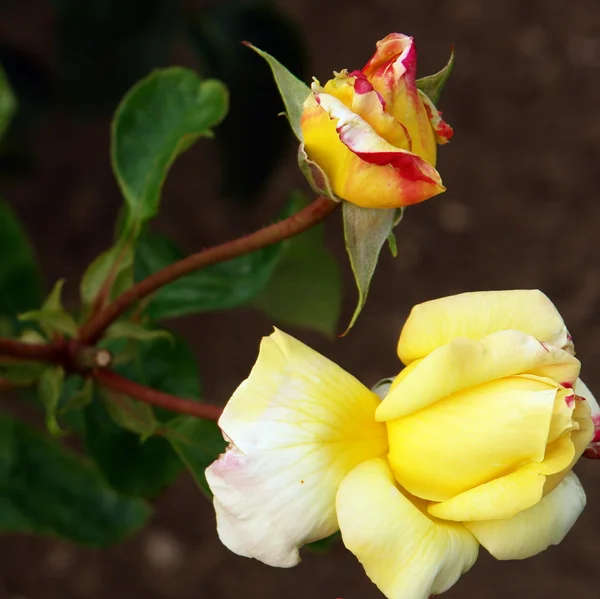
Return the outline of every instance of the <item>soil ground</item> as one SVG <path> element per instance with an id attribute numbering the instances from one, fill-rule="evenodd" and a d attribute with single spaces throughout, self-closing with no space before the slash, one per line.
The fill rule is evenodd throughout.
<path id="1" fill-rule="evenodd" d="M 471 289 L 542 288 L 558 306 L 571 329 L 587 385 L 600 394 L 600 203 L 597 196 L 600 185 L 600 8 L 595 0 L 540 0 L 491 2 L 472 0 L 393 2 L 386 0 L 282 0 L 279 4 L 299 22 L 313 54 L 313 73 L 324 81 L 333 69 L 360 67 L 371 54 L 375 41 L 394 29 L 415 35 L 420 49 L 419 73 L 428 75 L 445 63 L 450 45 L 456 42 L 457 64 L 440 106 L 456 133 L 451 145 L 440 149 L 439 166 L 448 192 L 408 211 L 399 231 L 399 258 L 385 255 L 375 276 L 370 300 L 354 331 L 345 339 L 333 341 L 291 330 L 368 384 L 399 369 L 394 349 L 400 327 L 412 304 Z M 217 540 L 212 509 L 186 475 L 158 501 L 155 518 L 144 532 L 120 546 L 99 552 L 52 540 L 13 535 L 0 539 L 0 597 L 8 599 L 185 599 L 276 598 L 367 599 L 381 597 L 350 553 L 340 545 L 327 556 L 306 555 L 302 564 L 293 570 L 278 570 L 231 554 Z M 84 122 L 49 114 L 35 134 L 36 171 L 29 180 L 14 182 L 3 191 L 28 226 L 49 281 L 66 275 L 74 298 L 77 280 L 90 260 L 107 246 L 120 199 L 108 159 L 109 121 Z M 445 596 L 449 599 L 529 599 L 600 599 L 600 471 L 598 463 L 580 463 L 577 470 L 588 493 L 588 508 L 563 544 L 525 562 L 496 562 L 483 552 L 477 565 Z M 259 212 L 241 214 L 230 205 L 216 200 L 215 159 L 209 142 L 202 142 L 177 162 L 166 185 L 159 227 L 190 247 L 201 247 L 256 228 L 278 207 L 289 188 L 303 184 L 293 165 L 293 154 L 275 179 Z M 270 331 L 271 322 L 248 309 L 234 312 L 199 316 L 175 323 L 197 350 L 207 396 L 223 402 L 246 374 L 254 360 L 259 339 Z M 0 22 L 0 35 L 42 56 L 52 49 L 52 19 L 43 1 L 19 0 Z M 343 261 L 340 221 L 335 217 L 327 224 L 330 243 Z M 356 297 L 346 265 L 344 319 L 349 316 Z"/>

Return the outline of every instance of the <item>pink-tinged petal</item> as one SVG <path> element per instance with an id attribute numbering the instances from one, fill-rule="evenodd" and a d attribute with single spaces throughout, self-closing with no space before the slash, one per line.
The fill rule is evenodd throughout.
<path id="1" fill-rule="evenodd" d="M 419 90 L 419 96 L 424 106 L 435 135 L 437 143 L 441 145 L 448 143 L 453 136 L 454 133 L 452 128 L 441 118 L 442 113 L 436 108 L 427 95 Z"/>
<path id="2" fill-rule="evenodd" d="M 415 45 L 412 37 L 397 33 L 392 33 L 377 42 L 375 53 L 362 70 L 366 77 L 381 94 L 387 103 L 393 104 L 395 96 L 407 89 L 412 94 L 416 88 L 415 84 L 416 74 L 416 63 L 417 57 Z"/>
<path id="3" fill-rule="evenodd" d="M 343 369 L 292 337 L 277 331 L 262 341 L 259 357 L 250 375 L 238 388 L 224 409 L 219 424 L 232 446 L 206 470 L 207 482 L 213 492 L 219 538 L 228 548 L 239 555 L 256 558 L 271 566 L 290 567 L 299 563 L 299 546 L 331 535 L 338 527 L 335 509 L 335 496 L 341 480 L 358 464 L 388 452 L 385 427 L 374 422 L 374 414 L 379 398 Z"/>
<path id="4" fill-rule="evenodd" d="M 387 104 L 387 112 L 406 128 L 412 142 L 411 151 L 423 158 L 434 167 L 436 163 L 436 137 L 432 129 L 427 112 L 415 83 L 417 54 L 413 38 L 395 33 L 389 35 L 378 43 L 376 53 L 363 69 L 363 73 L 385 100 Z"/>

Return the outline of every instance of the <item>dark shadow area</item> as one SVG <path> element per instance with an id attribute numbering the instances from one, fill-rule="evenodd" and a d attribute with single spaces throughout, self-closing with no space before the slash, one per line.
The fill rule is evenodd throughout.
<path id="1" fill-rule="evenodd" d="M 398 231 L 398 258 L 384 251 L 366 308 L 348 337 L 332 341 L 298 330 L 288 330 L 369 384 L 400 370 L 395 348 L 400 328 L 412 304 L 472 289 L 540 288 L 556 303 L 571 331 L 587 385 L 600 396 L 600 203 L 597 196 L 600 185 L 600 8 L 594 0 L 566 3 L 556 0 L 487 2 L 483 0 L 392 2 L 388 0 L 280 0 L 278 5 L 298 26 L 311 60 L 307 73 L 325 81 L 333 70 L 360 68 L 373 52 L 375 41 L 394 30 L 416 36 L 420 75 L 430 74 L 445 64 L 451 44 L 456 43 L 456 66 L 439 105 L 456 134 L 451 144 L 440 149 L 438 168 L 449 191 L 408 211 Z M 10 534 L 0 539 L 0 597 L 8 599 L 207 599 L 322 598 L 367 599 L 381 597 L 352 555 L 340 544 L 327 556 L 307 554 L 299 567 L 281 571 L 231 554 L 217 539 L 213 509 L 186 474 L 156 502 L 156 515 L 144 531 L 123 545 L 105 550 L 91 550 L 52 540 Z M 49 283 L 66 276 L 66 298 L 76 302 L 78 280 L 91 260 L 110 245 L 113 225 L 121 200 L 109 161 L 110 115 L 122 90 L 122 82 L 111 77 L 111 60 L 132 53 L 130 37 L 122 38 L 91 82 L 84 63 L 71 72 L 79 92 L 95 93 L 105 85 L 117 88 L 83 114 L 72 109 L 73 98 L 59 94 L 53 82 L 61 52 L 56 14 L 43 0 L 0 1 L 0 43 L 24 51 L 39 74 L 23 82 L 35 115 L 28 124 L 29 147 L 14 149 L 9 175 L 2 174 L 2 193 L 27 226 Z M 248 232 L 272 218 L 294 186 L 309 190 L 295 166 L 293 144 L 278 146 L 282 158 L 254 204 L 232 186 L 223 194 L 219 177 L 219 160 L 215 143 L 204 139 L 176 162 L 165 187 L 161 214 L 153 227 L 179 240 L 184 247 L 199 248 Z M 482 549 L 480 561 L 445 597 L 449 598 L 598 599 L 600 583 L 597 555 L 600 544 L 600 465 L 585 461 L 576 468 L 589 497 L 587 509 L 563 544 L 524 562 L 495 562 Z M 205 396 L 223 404 L 254 363 L 260 338 L 272 329 L 268 319 L 249 308 L 182 319 L 171 324 L 192 343 L 199 361 Z M 142 56 L 154 64 L 182 64 L 200 69 L 199 55 L 184 39 L 164 40 L 161 29 L 146 26 L 137 35 L 156 35 L 156 56 Z M 335 214 L 327 224 L 328 239 L 343 265 L 345 285 L 344 323 L 354 309 L 355 289 L 343 250 L 341 219 Z M 256 128 L 241 121 L 234 131 L 239 144 L 234 161 L 270 153 Z M 272 84 L 263 76 L 254 92 Z M 143 63 L 133 75 L 142 76 L 149 66 Z M 159 18 L 164 25 L 172 17 L 168 11 Z M 43 111 L 35 103 L 46 98 Z M 228 178 L 237 177 L 230 164 Z M 83 44 L 80 32 L 73 42 Z"/>

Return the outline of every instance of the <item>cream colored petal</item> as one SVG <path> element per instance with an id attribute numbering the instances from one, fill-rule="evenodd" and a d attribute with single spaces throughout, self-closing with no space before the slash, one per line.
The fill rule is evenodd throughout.
<path id="1" fill-rule="evenodd" d="M 580 364 L 572 355 L 551 345 L 542 344 L 535 338 L 521 331 L 505 330 L 488 335 L 479 341 L 465 338 L 457 338 L 435 350 L 424 358 L 393 386 L 389 394 L 377 409 L 377 420 L 386 421 L 407 415 L 461 390 L 504 377 L 525 373 L 550 378 L 557 382 L 572 384 L 579 374 Z"/>
<path id="2" fill-rule="evenodd" d="M 454 585 L 458 578 L 472 566 L 477 556 L 478 544 L 462 525 L 432 519 L 397 488 L 390 470 L 384 459 L 376 459 L 359 465 L 342 481 L 337 497 L 337 510 L 343 540 L 346 547 L 356 555 L 370 578 L 389 599 L 428 599 L 430 595 L 442 593 Z"/>
<path id="3" fill-rule="evenodd" d="M 536 555 L 550 546 L 560 543 L 572 527 L 583 510 L 586 503 L 585 493 L 575 474 L 570 473 L 555 490 L 535 505 L 521 512 L 509 519 L 474 522 L 468 522 L 464 525 L 471 531 L 482 545 L 496 558 L 502 560 L 523 559 Z"/>
<path id="4" fill-rule="evenodd" d="M 270 565 L 287 567 L 299 562 L 298 547 L 329 535 L 338 529 L 335 511 L 335 495 L 342 478 L 359 463 L 384 454 L 387 450 L 386 428 L 374 421 L 374 412 L 379 400 L 377 396 L 335 364 L 292 337 L 277 331 L 262 341 L 259 357 L 249 377 L 238 388 L 225 408 L 218 424 L 232 444 L 231 448 L 206 470 L 207 480 L 213 492 L 219 536 L 224 544 L 236 554 L 256 558 Z"/>
<path id="5" fill-rule="evenodd" d="M 502 379 L 473 387 L 452 395 L 410 415 L 387 422 L 390 450 L 388 458 L 397 481 L 412 494 L 430 501 L 443 501 L 510 472 L 527 462 L 534 461 L 540 462 L 544 459 L 557 388 L 541 381 L 517 376 Z"/>
<path id="6" fill-rule="evenodd" d="M 414 307 L 402 331 L 398 346 L 398 354 L 403 363 L 408 364 L 412 361 L 423 357 L 457 337 L 465 337 L 471 339 L 479 339 L 497 331 L 511 329 L 524 332 L 546 343 L 562 348 L 571 341 L 562 318 L 552 302 L 539 290 L 515 290 L 513 291 L 485 291 L 460 294 L 426 302 Z"/>

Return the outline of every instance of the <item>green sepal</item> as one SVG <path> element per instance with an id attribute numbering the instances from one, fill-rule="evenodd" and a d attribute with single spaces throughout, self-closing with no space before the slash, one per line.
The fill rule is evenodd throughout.
<path id="1" fill-rule="evenodd" d="M 328 177 L 324 170 L 314 161 L 309 159 L 304 147 L 304 143 L 301 143 L 298 150 L 298 164 L 301 171 L 307 180 L 311 188 L 318 194 L 326 197 L 336 202 L 340 202 L 342 200 L 335 195 L 332 188 Z"/>
<path id="2" fill-rule="evenodd" d="M 305 83 L 296 77 L 274 57 L 245 41 L 246 45 L 257 53 L 266 60 L 272 71 L 275 81 L 283 100 L 286 110 L 286 115 L 294 133 L 301 143 L 303 140 L 300 124 L 304 103 L 311 92 L 310 87 Z"/>
<path id="3" fill-rule="evenodd" d="M 375 394 L 379 396 L 382 401 L 385 398 L 389 392 L 391 386 L 395 379 L 395 377 L 388 377 L 378 381 L 371 389 Z"/>
<path id="4" fill-rule="evenodd" d="M 363 208 L 349 202 L 344 202 L 342 207 L 343 211 L 344 232 L 345 244 L 358 290 L 358 300 L 356 309 L 346 330 L 342 336 L 346 335 L 354 325 L 366 302 L 370 285 L 379 257 L 382 246 L 393 234 L 394 225 L 398 220 L 397 209 L 379 209 Z"/>
<path id="5" fill-rule="evenodd" d="M 454 65 L 455 55 L 454 46 L 452 46 L 450 57 L 446 65 L 438 72 L 432 75 L 425 77 L 416 80 L 416 87 L 427 95 L 434 105 L 437 105 L 444 87 L 452 71 Z"/>

